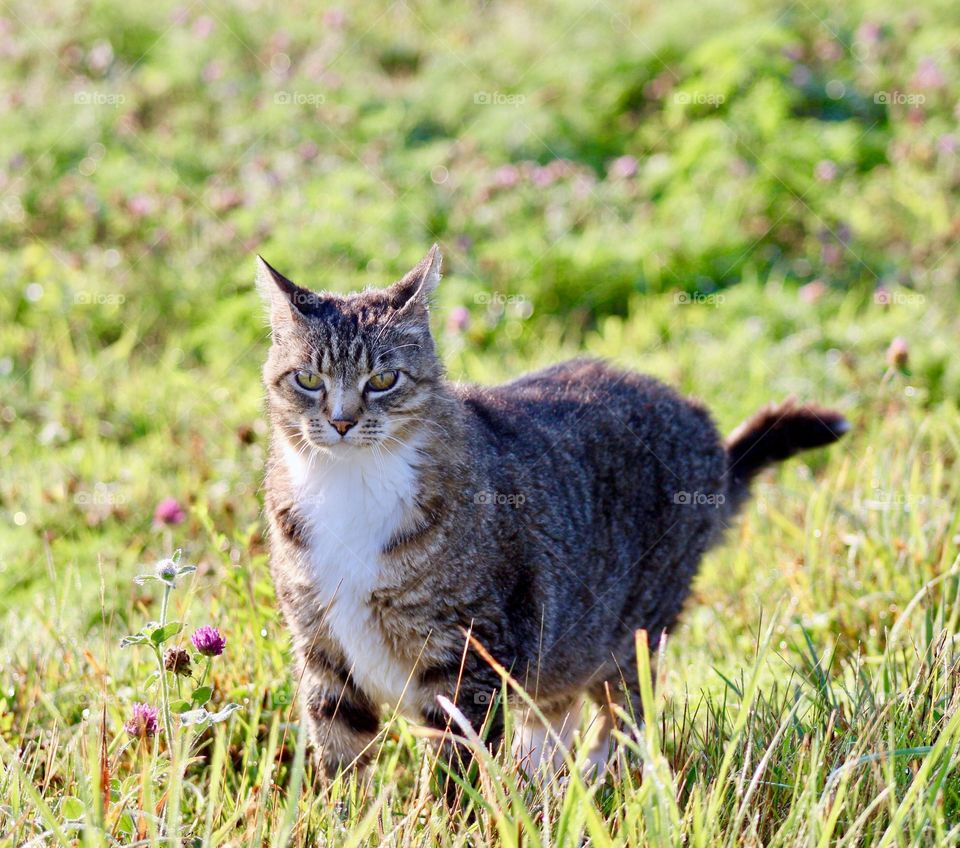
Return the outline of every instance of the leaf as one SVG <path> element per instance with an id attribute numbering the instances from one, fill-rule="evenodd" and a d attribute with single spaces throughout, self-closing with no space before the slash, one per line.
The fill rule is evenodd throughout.
<path id="1" fill-rule="evenodd" d="M 174 621 L 156 629 L 150 634 L 150 638 L 153 643 L 159 646 L 169 639 L 176 635 L 182 630 L 183 626 L 181 622 Z"/>
<path id="2" fill-rule="evenodd" d="M 212 687 L 208 686 L 201 687 L 197 687 L 192 694 L 192 701 L 199 706 L 205 705 L 210 699 L 212 695 Z"/>
<path id="3" fill-rule="evenodd" d="M 133 835 L 134 831 L 134 820 L 129 812 L 124 812 L 119 819 L 117 826 L 118 830 L 125 834 L 129 837 Z"/>
<path id="4" fill-rule="evenodd" d="M 181 715 L 191 710 L 192 702 L 185 699 L 171 701 L 170 708 L 173 713 Z"/>
<path id="5" fill-rule="evenodd" d="M 207 715 L 212 723 L 222 722 L 235 712 L 240 709 L 240 705 L 231 703 L 226 705 L 220 711 Z"/>
<path id="6" fill-rule="evenodd" d="M 143 585 L 151 581 L 158 580 L 160 579 L 154 574 L 143 574 L 135 577 L 133 582 L 138 585 Z"/>
<path id="7" fill-rule="evenodd" d="M 193 710 L 185 712 L 180 715 L 181 726 L 198 725 L 206 722 L 211 717 L 207 710 L 201 707 L 200 709 Z"/>
<path id="8" fill-rule="evenodd" d="M 62 799 L 60 810 L 61 813 L 66 820 L 75 820 L 83 818 L 85 814 L 85 806 L 81 800 L 72 796 L 67 796 Z"/>
<path id="9" fill-rule="evenodd" d="M 148 643 L 148 639 L 144 634 L 140 633 L 121 638 L 120 645 L 121 648 L 140 644 Z"/>

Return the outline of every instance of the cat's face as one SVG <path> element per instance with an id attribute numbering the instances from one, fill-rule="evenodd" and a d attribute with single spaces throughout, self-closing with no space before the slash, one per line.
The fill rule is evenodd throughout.
<path id="1" fill-rule="evenodd" d="M 347 451 L 357 449 L 392 449 L 407 443 L 419 430 L 430 425 L 425 417 L 443 372 L 429 330 L 428 297 L 439 281 L 440 255 L 436 245 L 422 262 L 401 280 L 384 290 L 371 290 L 345 296 L 313 292 L 296 285 L 258 258 L 257 283 L 270 307 L 273 342 L 264 371 L 270 414 L 275 428 L 297 451 Z"/>

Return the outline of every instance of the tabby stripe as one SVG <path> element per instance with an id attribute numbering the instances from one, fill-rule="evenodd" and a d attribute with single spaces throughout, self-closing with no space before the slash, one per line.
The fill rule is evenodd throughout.
<path id="1" fill-rule="evenodd" d="M 310 651 L 307 660 L 308 668 L 314 669 L 332 676 L 342 684 L 347 685 L 351 679 L 350 673 L 346 666 L 315 645 Z"/>
<path id="2" fill-rule="evenodd" d="M 447 662 L 422 668 L 418 673 L 418 678 L 421 684 L 428 687 L 437 687 L 443 684 L 455 683 L 460 676 L 463 663 L 462 657 L 458 656 Z M 465 667 L 463 673 L 465 677 L 469 675 Z"/>
<path id="3" fill-rule="evenodd" d="M 304 523 L 300 520 L 292 506 L 285 506 L 273 510 L 273 519 L 280 532 L 287 541 L 297 547 L 303 548 L 307 546 L 307 532 Z"/>
<path id="4" fill-rule="evenodd" d="M 355 733 L 367 735 L 376 733 L 380 725 L 380 718 L 369 703 L 351 697 L 351 693 L 344 691 L 341 696 L 330 693 L 311 696 L 308 702 L 308 709 L 315 720 L 340 721 Z"/>
<path id="5" fill-rule="evenodd" d="M 407 532 L 400 531 L 393 536 L 383 548 L 382 553 L 386 555 L 392 555 L 397 553 L 401 549 L 420 542 L 429 534 L 437 528 L 437 521 L 426 521 L 417 524 L 414 528 Z"/>

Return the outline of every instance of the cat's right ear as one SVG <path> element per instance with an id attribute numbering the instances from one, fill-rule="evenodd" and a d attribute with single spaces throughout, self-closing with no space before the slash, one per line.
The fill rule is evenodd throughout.
<path id="1" fill-rule="evenodd" d="M 269 310 L 271 325 L 274 331 L 281 329 L 303 319 L 314 302 L 313 294 L 297 285 L 274 269 L 268 262 L 258 255 L 256 259 L 256 286 Z"/>

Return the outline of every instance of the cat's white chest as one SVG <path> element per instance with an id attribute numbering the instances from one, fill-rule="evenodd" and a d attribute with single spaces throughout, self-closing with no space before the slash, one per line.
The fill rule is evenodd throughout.
<path id="1" fill-rule="evenodd" d="M 334 638 L 340 643 L 357 684 L 374 699 L 394 706 L 413 705 L 415 685 L 410 668 L 389 651 L 369 606 L 370 594 L 379 582 L 382 567 L 380 553 L 399 527 L 416 494 L 416 447 L 406 446 L 389 454 L 359 449 L 346 449 L 336 456 L 315 458 L 312 463 L 298 456 L 292 448 L 285 448 L 284 457 L 295 491 L 294 497 L 298 513 L 308 526 L 308 551 L 306 563 L 326 624 Z"/>

